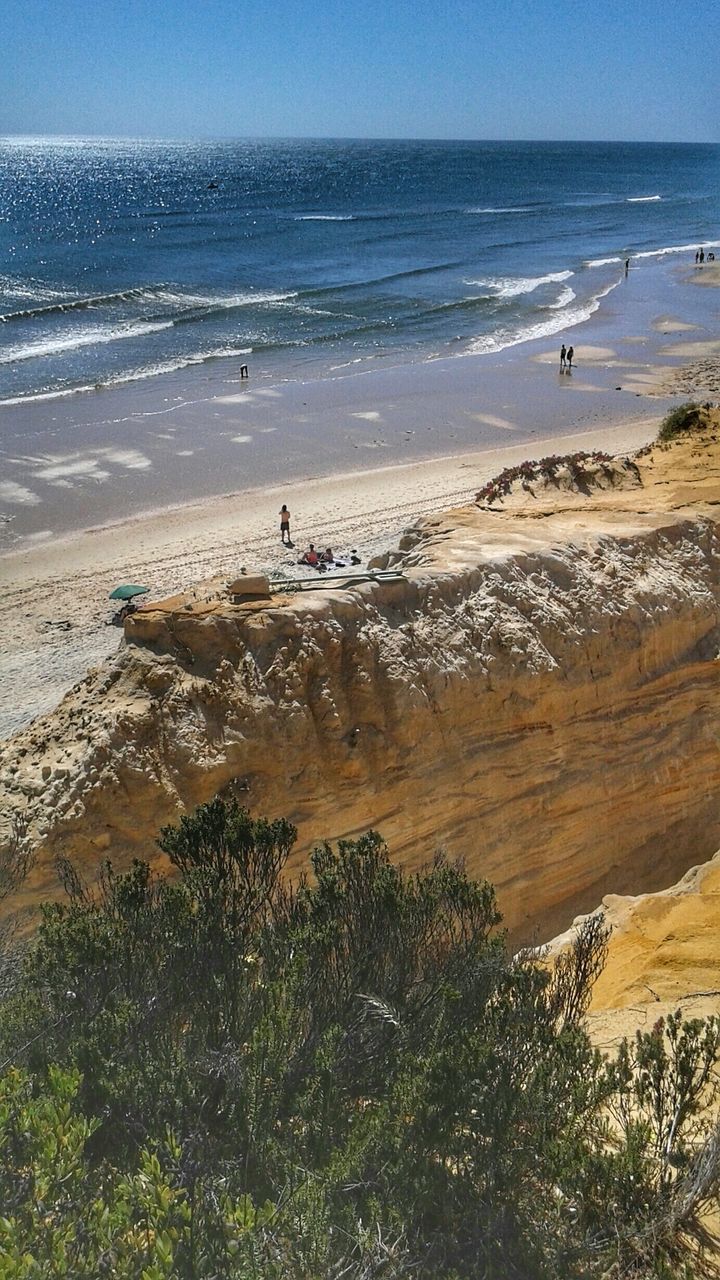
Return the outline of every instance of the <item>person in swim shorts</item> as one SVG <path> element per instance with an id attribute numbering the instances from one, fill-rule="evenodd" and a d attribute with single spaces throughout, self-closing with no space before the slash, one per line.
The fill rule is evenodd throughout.
<path id="1" fill-rule="evenodd" d="M 286 505 L 283 503 L 280 513 L 280 522 L 281 540 L 285 545 L 287 535 L 287 545 L 291 545 L 290 536 L 290 513 Z"/>

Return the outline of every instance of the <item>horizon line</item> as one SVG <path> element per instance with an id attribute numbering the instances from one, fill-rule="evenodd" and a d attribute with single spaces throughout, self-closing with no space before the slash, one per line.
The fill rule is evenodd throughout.
<path id="1" fill-rule="evenodd" d="M 536 145 L 615 145 L 638 146 L 696 146 L 719 147 L 720 141 L 677 139 L 599 138 L 542 138 L 520 137 L 496 138 L 469 137 L 332 134 L 216 134 L 212 133 L 182 134 L 85 133 L 52 132 L 33 131 L 0 133 L 0 141 L 22 140 L 172 142 L 326 142 L 444 143 L 487 145 L 531 144 Z"/>

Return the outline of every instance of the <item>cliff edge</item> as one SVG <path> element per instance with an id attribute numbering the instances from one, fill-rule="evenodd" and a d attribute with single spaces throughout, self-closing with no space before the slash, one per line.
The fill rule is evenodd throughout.
<path id="1" fill-rule="evenodd" d="M 120 653 L 80 683 L 57 708 L 6 744 L 0 774 L 0 803 L 5 831 L 20 814 L 37 855 L 24 895 L 28 904 L 55 892 L 54 856 L 64 851 L 88 870 L 104 855 L 121 864 L 134 855 L 152 858 L 157 828 L 219 792 L 236 794 L 254 813 L 289 817 L 300 831 L 291 870 L 298 871 L 315 841 L 354 835 L 372 826 L 384 833 L 394 858 L 412 868 L 428 860 L 439 846 L 465 858 L 471 872 L 494 882 L 506 922 L 516 938 L 549 937 L 609 892 L 638 894 L 666 887 L 720 847 L 720 755 L 718 748 L 720 621 L 720 567 L 717 513 L 720 496 L 720 414 L 715 410 L 694 435 L 645 451 L 630 464 L 600 461 L 594 474 L 523 477 L 501 496 L 421 520 L 383 561 L 395 577 L 323 586 L 232 604 L 220 582 L 130 617 Z"/>

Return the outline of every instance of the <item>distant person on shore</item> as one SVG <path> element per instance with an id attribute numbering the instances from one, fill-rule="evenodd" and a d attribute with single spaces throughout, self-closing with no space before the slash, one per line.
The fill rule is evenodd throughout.
<path id="1" fill-rule="evenodd" d="M 698 265 L 700 258 L 700 253 L 699 248 L 696 252 L 695 257 L 695 261 L 696 265 Z"/>
<path id="2" fill-rule="evenodd" d="M 625 275 L 627 275 L 629 271 L 630 260 L 629 258 L 625 260 L 624 268 L 625 272 Z"/>
<path id="3" fill-rule="evenodd" d="M 566 349 L 565 344 L 562 344 L 560 352 L 560 369 L 564 370 L 566 363 Z"/>
<path id="4" fill-rule="evenodd" d="M 567 369 L 569 372 L 572 368 L 572 364 L 574 356 L 574 349 L 571 345 L 567 351 Z"/>
<path id="5" fill-rule="evenodd" d="M 315 567 L 318 565 L 320 558 L 314 547 L 314 544 L 310 543 L 308 549 L 298 561 L 299 564 L 306 564 Z"/>
<path id="6" fill-rule="evenodd" d="M 705 257 L 703 248 L 701 248 L 699 252 L 699 262 L 701 266 L 704 262 L 704 257 Z"/>
<path id="7" fill-rule="evenodd" d="M 283 503 L 280 513 L 280 524 L 281 538 L 283 545 L 292 545 L 290 538 L 290 513 L 286 505 Z"/>
<path id="8" fill-rule="evenodd" d="M 715 259 L 715 255 L 713 251 L 709 251 L 707 255 L 707 258 L 708 262 L 713 261 L 713 263 Z"/>

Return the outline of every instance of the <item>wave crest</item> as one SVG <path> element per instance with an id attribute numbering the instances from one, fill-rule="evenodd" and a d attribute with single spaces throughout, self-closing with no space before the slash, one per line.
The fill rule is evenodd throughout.
<path id="1" fill-rule="evenodd" d="M 339 222 L 352 221 L 356 220 L 354 215 L 349 214 L 345 215 L 319 214 L 294 215 L 294 221 L 318 221 Z"/>
<path id="2" fill-rule="evenodd" d="M 246 292 L 224 295 L 185 293 L 166 284 L 149 287 L 139 286 L 125 290 L 99 295 L 90 295 L 0 314 L 0 322 L 4 323 L 101 308 L 129 302 L 137 302 L 176 309 L 182 315 L 183 310 L 225 310 L 265 303 L 284 302 L 298 295 L 294 292 Z"/>
<path id="3" fill-rule="evenodd" d="M 102 327 L 67 334 L 61 337 L 39 339 L 35 341 L 4 348 L 0 356 L 0 364 L 12 364 L 32 359 L 39 359 L 88 346 L 103 345 L 110 342 L 140 337 L 174 327 L 172 320 L 162 323 L 141 323 L 124 326 Z"/>
<path id="4" fill-rule="evenodd" d="M 607 257 L 584 261 L 583 265 L 589 268 L 594 268 L 621 262 L 622 260 L 620 256 L 610 256 L 612 257 Z"/>
<path id="5" fill-rule="evenodd" d="M 185 368 L 209 362 L 216 359 L 238 357 L 252 354 L 253 347 L 231 348 L 199 353 L 160 363 L 137 370 L 126 372 L 103 380 L 96 383 L 64 387 L 0 399 L 0 406 L 10 406 L 33 402 L 53 400 L 91 391 L 111 388 L 129 383 L 179 371 Z"/>
<path id="6" fill-rule="evenodd" d="M 491 354 L 534 339 L 548 337 L 582 323 L 598 310 L 601 300 L 621 283 L 617 280 L 583 305 L 557 314 L 551 318 L 517 330 L 504 330 L 473 340 L 467 349 L 469 354 Z"/>
<path id="7" fill-rule="evenodd" d="M 471 207 L 466 209 L 466 213 L 472 215 L 482 215 L 511 214 L 532 212 L 532 206 L 519 206 L 517 207 Z"/>
<path id="8" fill-rule="evenodd" d="M 493 296 L 502 299 L 509 299 L 533 292 L 544 284 L 560 283 L 569 279 L 574 273 L 570 270 L 551 273 L 538 277 L 503 277 L 491 278 L 466 282 L 468 283 L 493 290 Z"/>

